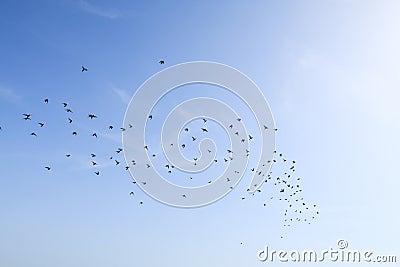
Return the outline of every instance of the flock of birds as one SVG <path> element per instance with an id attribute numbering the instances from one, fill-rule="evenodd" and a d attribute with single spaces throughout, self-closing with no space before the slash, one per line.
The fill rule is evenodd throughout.
<path id="1" fill-rule="evenodd" d="M 301 184 L 301 178 L 296 176 L 296 161 L 287 159 L 282 153 L 274 151 L 274 158 L 266 163 L 271 163 L 275 166 L 281 164 L 282 173 L 275 173 L 271 172 L 263 174 L 254 168 L 249 168 L 250 171 L 259 175 L 263 175 L 265 184 L 273 184 L 275 189 L 276 194 L 269 197 L 269 200 L 278 200 L 286 205 L 283 217 L 283 227 L 289 227 L 298 222 L 302 222 L 310 224 L 319 214 L 316 204 L 311 204 L 305 201 L 302 195 L 303 190 Z M 131 160 L 130 165 L 125 165 L 124 160 L 116 157 L 122 153 L 124 148 L 116 147 L 114 155 L 108 156 L 108 159 L 113 162 L 113 165 L 123 167 L 127 172 L 131 167 L 133 168 L 137 163 L 135 159 Z M 66 122 L 71 125 L 74 123 L 73 111 L 67 102 L 62 102 L 61 105 L 68 117 Z M 226 163 L 233 160 L 233 151 L 228 148 L 224 157 L 219 161 Z M 90 153 L 90 163 L 91 167 L 96 168 L 100 164 L 96 161 L 97 153 Z M 21 118 L 25 121 L 30 121 L 35 117 L 30 113 L 23 113 Z M 262 193 L 262 189 L 257 189 L 254 193 L 241 197 L 241 200 L 245 200 L 250 197 Z M 167 173 L 172 173 L 175 168 L 172 164 L 168 163 L 164 166 Z M 202 133 L 208 133 L 208 129 L 206 125 L 207 119 L 203 117 L 204 126 L 200 128 Z M 90 113 L 86 115 L 88 120 L 94 120 L 99 117 L 94 113 Z M 241 142 L 250 141 L 255 138 L 251 135 L 245 137 L 241 137 Z M 154 158 L 158 155 L 149 152 L 149 146 L 145 145 L 144 148 L 149 154 L 150 158 Z M 40 120 L 37 124 L 40 129 L 46 126 L 46 122 Z M 128 129 L 121 127 L 118 129 L 122 132 L 128 130 L 134 126 L 128 123 Z M 229 127 L 235 135 L 239 136 L 239 132 L 234 132 L 234 122 Z M 44 169 L 51 172 L 53 166 L 45 164 Z M 94 169 L 93 174 L 97 176 L 101 175 L 100 169 Z M 37 138 L 40 135 L 35 131 L 31 131 L 30 135 Z M 114 130 L 114 126 L 110 124 L 105 127 L 110 131 Z M 74 130 L 70 132 L 72 136 L 78 136 L 78 131 Z M 90 134 L 94 138 L 99 138 L 97 131 Z M 267 125 L 263 125 L 264 130 L 271 130 L 276 131 L 279 129 L 269 129 Z M 184 133 L 188 133 L 192 130 L 188 127 L 183 129 Z M 179 144 L 182 149 L 186 149 L 187 145 L 186 143 Z M 44 104 L 49 104 L 50 100 L 46 97 L 43 101 Z M 191 136 L 191 141 L 194 142 L 199 138 L 195 136 Z M 68 158 L 72 157 L 72 153 L 66 153 L 64 157 Z M 83 65 L 81 71 L 86 72 L 89 70 Z M 135 191 L 130 191 L 129 196 L 135 196 Z M 154 115 L 149 115 L 148 120 L 152 120 Z M 158 64 L 165 64 L 164 60 L 160 60 Z M 267 202 L 264 202 L 263 207 L 269 206 Z M 196 164 L 197 158 L 193 158 L 194 165 Z M 144 201 L 139 201 L 140 206 L 144 204 Z M 227 176 L 226 180 L 229 184 L 230 180 Z M 152 167 L 147 162 L 147 168 Z M 145 185 L 147 181 L 140 181 Z M 186 194 L 181 197 L 188 198 Z M 218 159 L 213 159 L 216 164 Z M 132 183 L 136 184 L 135 178 Z M 247 149 L 247 156 L 249 156 L 249 152 Z M 0 130 L 4 129 L 0 125 Z M 239 122 L 242 120 L 237 118 Z"/>

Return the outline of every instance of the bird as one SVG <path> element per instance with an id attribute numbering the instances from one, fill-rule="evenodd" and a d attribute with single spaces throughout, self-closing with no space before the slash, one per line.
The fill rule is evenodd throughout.
<path id="1" fill-rule="evenodd" d="M 123 151 L 123 149 L 121 148 L 117 148 L 116 153 L 119 153 Z"/>
<path id="2" fill-rule="evenodd" d="M 62 104 L 65 109 L 68 105 L 68 103 L 64 102 Z"/>
<path id="3" fill-rule="evenodd" d="M 183 129 L 187 132 L 190 130 L 187 128 Z"/>
<path id="4" fill-rule="evenodd" d="M 181 148 L 185 148 L 185 144 L 180 145 L 183 147 Z"/>
<path id="5" fill-rule="evenodd" d="M 96 157 L 96 155 L 92 153 L 91 152 L 91 157 Z"/>
<path id="6" fill-rule="evenodd" d="M 202 128 L 200 129 L 204 132 L 208 132 L 208 130 L 204 128 Z"/>
<path id="7" fill-rule="evenodd" d="M 152 120 L 153 116 L 151 115 L 149 115 L 148 118 L 150 120 Z"/>
<path id="8" fill-rule="evenodd" d="M 68 122 L 71 124 L 73 120 L 70 118 L 68 118 Z"/>
<path id="9" fill-rule="evenodd" d="M 97 116 L 93 114 L 88 114 L 88 117 L 91 119 L 97 118 Z"/>
<path id="10" fill-rule="evenodd" d="M 45 167 L 49 172 L 51 169 L 51 167 L 47 166 Z"/>
<path id="11" fill-rule="evenodd" d="M 164 60 L 160 60 L 159 63 L 160 65 L 161 63 L 161 65 L 165 63 Z"/>
<path id="12" fill-rule="evenodd" d="M 93 133 L 92 136 L 97 138 L 97 134 L 95 133 Z"/>
<path id="13" fill-rule="evenodd" d="M 83 65 L 82 67 L 82 71 L 81 69 L 82 72 L 87 71 L 89 70 L 85 67 Z"/>
<path id="14" fill-rule="evenodd" d="M 65 109 L 66 112 L 69 113 L 73 113 L 73 111 L 72 110 L 68 108 L 69 109 Z"/>
<path id="15" fill-rule="evenodd" d="M 49 101 L 50 100 L 46 98 L 45 100 L 44 98 L 44 103 L 48 103 Z"/>
<path id="16" fill-rule="evenodd" d="M 115 160 L 116 165 L 119 165 L 121 163 L 119 161 Z"/>
<path id="17" fill-rule="evenodd" d="M 71 156 L 71 154 L 67 154 L 64 156 L 69 157 Z"/>
<path id="18" fill-rule="evenodd" d="M 208 120 L 203 118 L 203 122 L 206 123 L 207 121 Z"/>
<path id="19" fill-rule="evenodd" d="M 100 173 L 101 172 L 98 171 L 94 172 L 96 175 L 99 175 Z"/>
<path id="20" fill-rule="evenodd" d="M 196 138 L 192 136 L 192 141 L 194 141 L 198 138 Z"/>
<path id="21" fill-rule="evenodd" d="M 134 192 L 130 192 L 130 195 L 134 195 Z"/>
<path id="22" fill-rule="evenodd" d="M 112 130 L 114 128 L 111 124 L 108 128 L 108 129 Z"/>
<path id="23" fill-rule="evenodd" d="M 25 116 L 26 117 L 22 119 L 26 120 L 31 120 L 30 116 L 31 118 L 31 114 L 27 114 L 25 113 L 21 115 Z"/>
<path id="24" fill-rule="evenodd" d="M 249 135 L 248 134 L 249 140 L 252 140 L 253 138 L 253 136 Z"/>
<path id="25" fill-rule="evenodd" d="M 45 124 L 41 122 L 37 123 L 41 126 L 39 127 L 43 127 Z"/>
<path id="26" fill-rule="evenodd" d="M 33 132 L 29 135 L 36 136 L 37 138 L 37 134 L 34 132 Z"/>
<path id="27" fill-rule="evenodd" d="M 77 134 L 77 132 L 75 131 L 71 133 L 73 134 L 72 135 L 76 136 Z"/>
<path id="28" fill-rule="evenodd" d="M 97 163 L 93 161 L 91 161 L 91 163 L 93 166 L 97 165 Z"/>

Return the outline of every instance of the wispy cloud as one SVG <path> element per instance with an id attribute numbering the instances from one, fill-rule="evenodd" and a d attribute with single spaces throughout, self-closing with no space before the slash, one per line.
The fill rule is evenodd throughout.
<path id="1" fill-rule="evenodd" d="M 131 97 L 125 90 L 121 89 L 116 86 L 112 84 L 111 86 L 111 90 L 119 97 L 124 104 L 129 104 Z"/>
<path id="2" fill-rule="evenodd" d="M 106 18 L 111 19 L 116 19 L 122 17 L 122 15 L 121 11 L 115 8 L 105 8 L 97 6 L 94 5 L 86 1 L 80 1 L 79 4 L 80 8 L 85 11 L 91 14 L 92 14 Z"/>
<path id="3" fill-rule="evenodd" d="M 13 90 L 12 89 L 1 86 L 0 87 L 0 98 L 2 98 L 12 102 L 17 102 L 21 100 L 23 98 Z"/>

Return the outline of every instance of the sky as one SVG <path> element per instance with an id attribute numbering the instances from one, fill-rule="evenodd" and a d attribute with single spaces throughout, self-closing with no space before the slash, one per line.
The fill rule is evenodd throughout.
<path id="1" fill-rule="evenodd" d="M 0 182 L 0 266 L 219 266 L 310 265 L 306 263 L 261 262 L 256 255 L 266 246 L 271 250 L 322 250 L 337 247 L 338 240 L 347 240 L 349 249 L 374 251 L 374 255 L 395 255 L 400 260 L 398 153 L 400 146 L 400 105 L 400 51 L 400 3 L 396 1 L 192 1 L 87 1 L 64 0 L 13 1 L 3 0 L 0 4 Z M 154 200 L 133 183 L 131 175 L 124 168 L 123 155 L 114 151 L 123 147 L 121 129 L 130 99 L 148 78 L 168 67 L 191 61 L 211 61 L 228 65 L 242 72 L 254 81 L 266 97 L 277 127 L 276 148 L 287 159 L 296 161 L 296 177 L 301 177 L 302 198 L 317 208 L 309 213 L 320 212 L 311 223 L 294 223 L 289 227 L 283 227 L 287 205 L 280 200 L 279 186 L 265 182 L 260 194 L 250 195 L 245 191 L 251 179 L 251 170 L 247 170 L 237 187 L 224 198 L 208 206 L 192 209 L 174 208 Z M 248 109 L 240 100 L 217 87 L 196 84 L 183 93 L 174 90 L 155 106 L 155 114 L 166 114 L 184 98 L 211 96 L 225 101 L 245 119 L 248 132 L 255 133 L 257 128 Z M 215 122 L 209 122 L 210 136 L 223 152 L 229 143 L 224 132 Z M 157 145 L 163 120 L 154 119 L 154 125 L 148 125 L 146 140 Z M 323 261 L 314 265 L 331 266 L 344 264 L 357 266 L 361 264 Z M 277 163 L 270 171 L 277 174 L 288 166 Z M 199 174 L 195 185 L 206 183 L 209 177 Z M 198 156 L 194 148 L 185 154 L 189 158 Z M 199 119 L 189 126 L 197 129 L 203 125 Z M 260 147 L 255 135 L 252 151 Z M 86 115 L 94 113 L 99 117 L 91 121 Z M 25 121 L 23 113 L 31 114 L 32 119 Z M 63 101 L 74 113 L 65 112 Z M 172 176 L 171 181 L 180 183 L 179 176 Z M 191 141 L 181 133 L 182 141 Z M 221 169 L 217 167 L 209 171 L 216 173 Z M 84 66 L 89 70 L 83 73 L 80 66 Z M 114 160 L 123 162 L 116 167 Z"/>

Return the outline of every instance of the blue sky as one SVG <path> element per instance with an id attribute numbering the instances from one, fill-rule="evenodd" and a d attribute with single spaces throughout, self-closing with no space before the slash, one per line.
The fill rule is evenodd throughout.
<path id="1" fill-rule="evenodd" d="M 0 197 L 0 266 L 261 266 L 267 264 L 258 261 L 256 253 L 266 245 L 274 249 L 313 249 L 318 251 L 335 246 L 338 239 L 346 239 L 351 249 L 368 249 L 382 255 L 400 255 L 398 162 L 400 127 L 400 92 L 400 30 L 400 4 L 395 1 L 219 1 L 141 1 L 40 1 L 0 1 L 0 126 L 1 176 Z M 299 223 L 289 228 L 282 227 L 285 205 L 279 201 L 279 189 L 265 183 L 262 194 L 247 198 L 245 189 L 251 175 L 245 175 L 237 189 L 215 204 L 197 209 L 172 208 L 153 200 L 132 183 L 128 172 L 115 166 L 108 156 L 124 160 L 115 150 L 122 145 L 120 132 L 128 102 L 138 87 L 152 75 L 169 66 L 195 60 L 214 61 L 229 65 L 248 75 L 261 89 L 269 102 L 278 130 L 276 147 L 289 159 L 296 160 L 296 174 L 302 178 L 303 197 L 310 203 L 317 203 L 320 214 L 311 225 Z M 96 153 L 99 168 L 92 168 L 90 153 Z M 74 113 L 66 114 L 61 102 L 67 102 Z M 24 121 L 21 113 L 32 113 L 32 121 Z M 171 107 L 172 95 L 159 109 Z M 100 117 L 94 120 L 87 119 L 89 112 Z M 42 129 L 36 124 L 42 121 L 47 123 Z M 96 139 L 91 135 L 94 131 L 100 136 Z M 89 69 L 81 73 L 82 64 Z M 75 121 L 68 125 L 68 116 Z M 203 94 L 213 90 L 205 87 Z M 77 131 L 79 136 L 73 137 L 72 131 Z M 51 172 L 43 169 L 50 164 Z M 165 65 L 157 64 L 163 58 Z M 34 130 L 38 136 L 29 136 Z M 99 169 L 102 175 L 93 174 Z"/>

